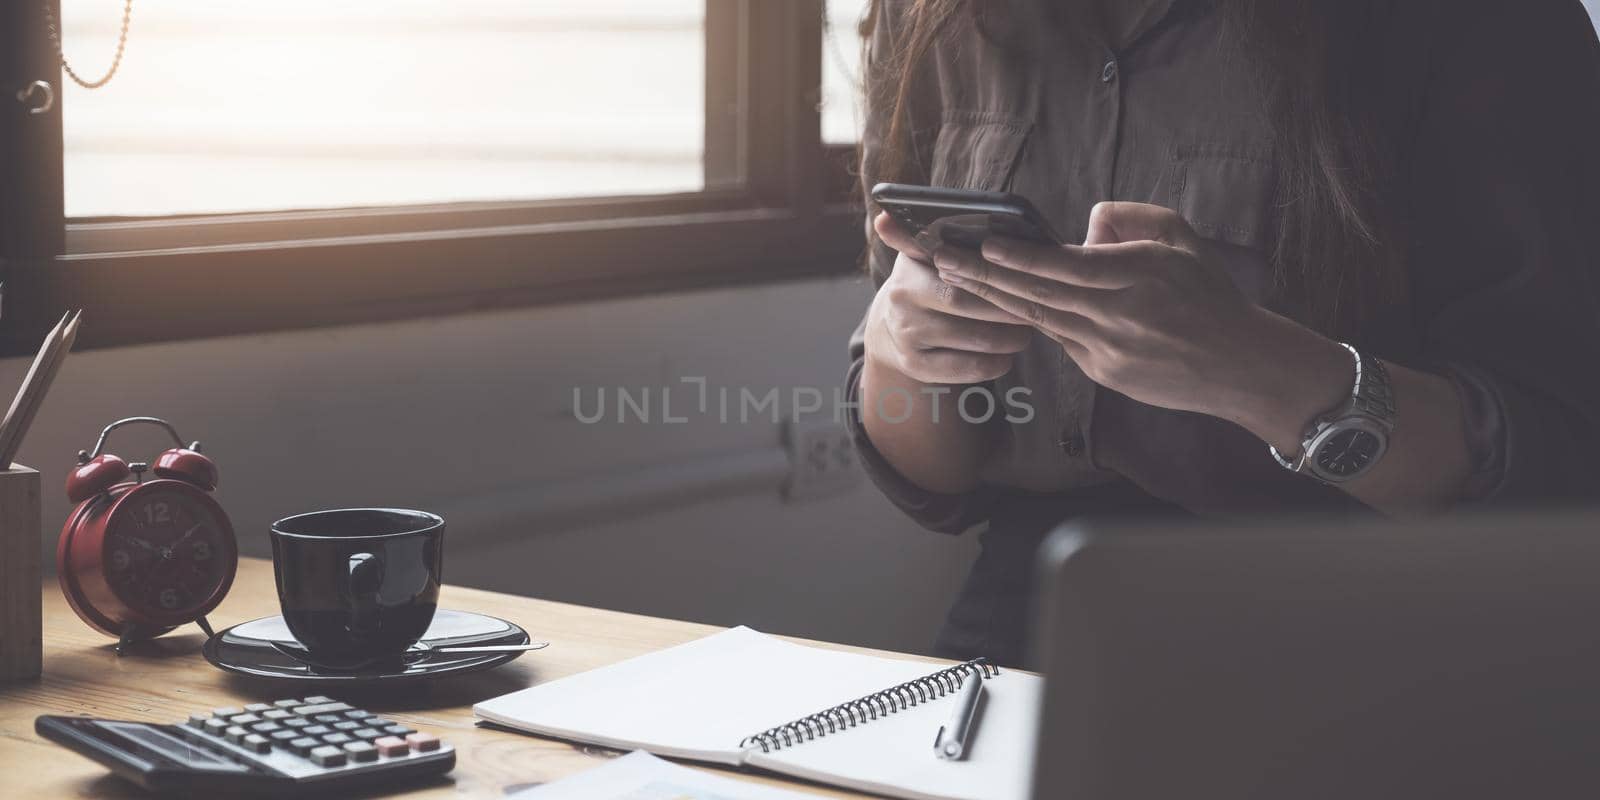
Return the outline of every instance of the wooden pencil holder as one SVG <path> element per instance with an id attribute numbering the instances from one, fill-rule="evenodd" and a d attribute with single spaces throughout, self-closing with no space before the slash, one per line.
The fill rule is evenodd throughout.
<path id="1" fill-rule="evenodd" d="M 0 471 L 0 682 L 38 677 L 42 668 L 41 551 L 41 501 L 39 472 L 14 463 L 9 470 Z"/>

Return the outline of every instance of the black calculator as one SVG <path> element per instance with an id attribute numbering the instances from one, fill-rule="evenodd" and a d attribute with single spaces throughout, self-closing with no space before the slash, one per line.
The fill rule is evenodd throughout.
<path id="1" fill-rule="evenodd" d="M 444 774 L 455 766 L 455 749 L 437 738 L 327 697 L 314 696 L 225 708 L 192 714 L 184 724 L 161 724 L 49 715 L 37 717 L 35 729 L 41 736 L 95 760 L 116 773 L 156 793 L 203 792 L 209 795 L 247 794 L 272 796 L 316 792 L 348 792 L 396 781 Z"/>

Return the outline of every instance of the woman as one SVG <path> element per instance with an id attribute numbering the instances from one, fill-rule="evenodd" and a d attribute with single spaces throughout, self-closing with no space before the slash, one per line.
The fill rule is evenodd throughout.
<path id="1" fill-rule="evenodd" d="M 852 342 L 856 440 L 869 473 L 889 497 L 926 527 L 954 534 L 986 523 L 982 552 L 939 641 L 942 654 L 1019 663 L 1027 625 L 1029 563 L 1042 535 L 1067 518 L 1107 513 L 1231 515 L 1296 510 L 1396 514 L 1590 501 L 1600 489 L 1600 302 L 1597 298 L 1600 208 L 1600 47 L 1579 0 L 1431 2 L 1387 0 L 879 0 L 867 22 L 869 92 L 862 178 L 1014 192 L 1032 199 L 1069 243 L 1056 248 L 991 238 L 978 253 L 921 242 L 880 214 L 868 220 L 870 270 L 880 287 Z M 1026 397 L 1032 413 L 1005 417 L 956 407 L 964 390 Z"/>

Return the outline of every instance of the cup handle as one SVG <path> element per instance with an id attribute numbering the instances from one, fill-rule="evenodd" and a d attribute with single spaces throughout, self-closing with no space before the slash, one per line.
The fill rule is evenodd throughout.
<path id="1" fill-rule="evenodd" d="M 377 631 L 379 620 L 378 592 L 384 578 L 384 563 L 381 558 L 371 553 L 362 552 L 349 556 L 348 563 L 347 591 L 351 602 L 351 615 L 346 627 L 353 634 L 371 634 Z"/>

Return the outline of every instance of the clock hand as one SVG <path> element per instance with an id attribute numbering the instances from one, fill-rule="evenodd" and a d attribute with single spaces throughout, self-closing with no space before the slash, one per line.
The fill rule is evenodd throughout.
<path id="1" fill-rule="evenodd" d="M 1353 439 L 1346 443 L 1337 457 L 1337 460 L 1343 460 L 1351 451 L 1354 445 Z"/>
<path id="2" fill-rule="evenodd" d="M 193 526 L 175 541 L 171 546 L 175 547 L 187 540 L 205 524 L 202 522 Z"/>
<path id="3" fill-rule="evenodd" d="M 125 535 L 122 538 L 148 551 L 155 552 L 159 552 L 157 548 L 149 542 L 141 538 Z"/>

